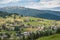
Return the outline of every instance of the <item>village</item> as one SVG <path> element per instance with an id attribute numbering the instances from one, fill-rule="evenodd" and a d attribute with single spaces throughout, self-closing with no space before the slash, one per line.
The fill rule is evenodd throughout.
<path id="1" fill-rule="evenodd" d="M 30 17 L 21 15 L 21 16 L 16 14 L 12 14 L 12 15 L 7 16 L 4 18 L 1 17 L 0 20 L 0 39 L 3 40 L 9 40 L 7 39 L 12 40 L 35 40 L 40 37 L 45 36 L 52 35 L 60 32 L 60 24 L 59 23 L 60 21 L 50 20 L 39 18 Z"/>
<path id="2" fill-rule="evenodd" d="M 36 33 L 42 31 L 46 31 L 50 29 L 50 30 L 54 30 L 55 32 L 53 33 L 56 33 L 55 29 L 56 31 L 59 27 L 60 29 L 60 27 L 56 26 L 57 25 L 52 25 L 49 27 L 45 27 L 45 25 L 42 25 L 34 26 L 30 24 L 24 25 L 24 23 L 16 21 L 13 22 L 15 23 L 9 23 L 9 20 L 7 24 L 2 24 L 0 28 L 0 39 L 4 39 L 8 40 L 8 37 L 10 39 L 14 39 L 16 36 L 18 40 L 19 39 L 22 38 L 20 39 L 23 40 L 25 39 L 21 39 L 27 36 L 32 35 L 34 33 Z M 29 22 L 31 20 L 26 20 L 23 22 Z M 34 19 L 33 21 L 35 22 Z M 42 20 L 37 20 L 40 21 Z M 32 40 L 34 40 L 33 38 Z M 25 30 L 24 31 L 24 29 L 25 29 Z"/>

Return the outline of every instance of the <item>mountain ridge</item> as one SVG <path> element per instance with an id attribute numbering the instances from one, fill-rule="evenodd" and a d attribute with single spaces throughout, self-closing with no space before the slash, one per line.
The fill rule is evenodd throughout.
<path id="1" fill-rule="evenodd" d="M 15 6 L 17 7 L 8 7 L 0 8 L 0 11 L 11 13 L 17 13 L 21 15 L 28 16 L 38 17 L 41 18 L 39 17 L 43 18 L 55 20 L 60 20 L 60 11 L 56 11 L 46 10 L 40 10 L 27 8 L 21 7 L 19 7 Z"/>

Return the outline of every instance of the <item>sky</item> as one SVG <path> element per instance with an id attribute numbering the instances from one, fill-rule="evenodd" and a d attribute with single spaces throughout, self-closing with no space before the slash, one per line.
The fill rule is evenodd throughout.
<path id="1" fill-rule="evenodd" d="M 60 11 L 60 0 L 0 0 L 0 7 L 13 6 L 22 6 L 28 8 L 30 8 L 42 10 L 55 10 Z"/>

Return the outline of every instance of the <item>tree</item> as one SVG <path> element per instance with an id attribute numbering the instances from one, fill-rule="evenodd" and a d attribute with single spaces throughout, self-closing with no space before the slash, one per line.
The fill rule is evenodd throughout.
<path id="1" fill-rule="evenodd" d="M 19 27 L 15 26 L 14 31 L 19 31 L 21 29 Z"/>

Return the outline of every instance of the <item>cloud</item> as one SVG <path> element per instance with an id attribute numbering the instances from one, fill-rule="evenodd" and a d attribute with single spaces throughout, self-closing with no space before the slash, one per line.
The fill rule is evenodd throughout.
<path id="1" fill-rule="evenodd" d="M 24 6 L 27 7 L 37 9 L 48 9 L 56 7 L 60 7 L 60 0 L 48 0 L 50 1 L 46 0 L 40 0 L 40 2 L 36 3 L 38 2 L 33 2 L 28 5 Z"/>
<path id="2" fill-rule="evenodd" d="M 11 0 L 7 1 L 9 0 L 1 0 L 0 3 L 1 4 L 5 4 L 11 2 Z"/>
<path id="3" fill-rule="evenodd" d="M 20 5 L 18 6 L 22 5 L 24 7 L 37 9 L 49 9 L 57 7 L 60 7 L 60 0 L 0 0 L 0 5 L 3 4 L 8 5 L 6 4 L 11 5 Z"/>
<path id="4" fill-rule="evenodd" d="M 18 2 L 37 2 L 41 0 L 0 0 L 0 4 L 7 4 L 13 2 L 11 3 Z"/>
<path id="5" fill-rule="evenodd" d="M 17 2 L 22 0 L 0 0 L 0 4 L 7 4 L 13 2 Z"/>

